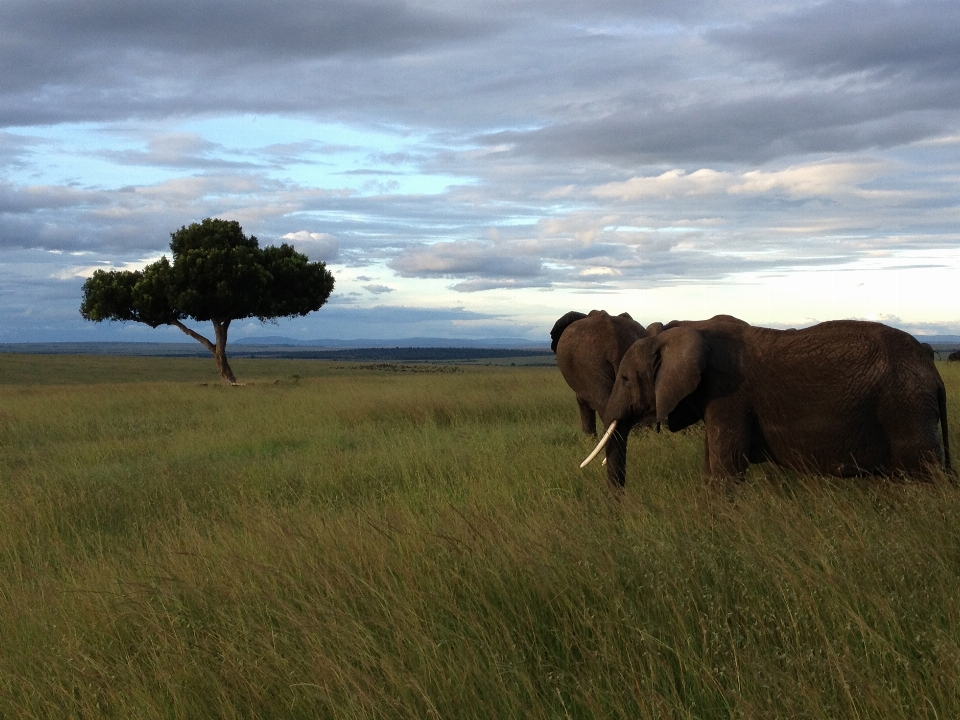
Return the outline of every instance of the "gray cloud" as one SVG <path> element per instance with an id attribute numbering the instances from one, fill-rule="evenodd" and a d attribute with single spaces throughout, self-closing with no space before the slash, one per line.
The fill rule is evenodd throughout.
<path id="1" fill-rule="evenodd" d="M 946 0 L 913 0 L 909 2 L 872 2 L 841 0 L 777 13 L 741 28 L 725 28 L 712 33 L 711 37 L 762 60 L 774 61 L 804 72 L 812 70 L 822 75 L 835 75 L 868 71 L 878 76 L 908 72 L 914 80 L 924 78 L 952 79 L 960 67 L 960 6 Z"/>
<path id="2" fill-rule="evenodd" d="M 326 337 L 383 339 L 421 337 L 524 337 L 532 330 L 532 324 L 498 314 L 472 311 L 461 307 L 424 307 L 379 305 L 372 307 L 357 307 L 353 305 L 328 304 L 318 312 L 298 321 L 281 321 L 279 327 L 270 329 L 269 334 L 285 334 L 292 331 L 300 338 L 321 338 Z"/>
<path id="3" fill-rule="evenodd" d="M 738 4 L 670 3 L 553 3 L 546 12 L 527 3 L 447 4 L 442 12 L 417 5 L 378 1 L 271 4 L 167 1 L 147 5 L 103 0 L 78 5 L 61 0 L 7 3 L 0 8 L 0 66 L 19 68 L 0 79 L 0 124 L 169 116 L 194 112 L 308 112 L 330 117 L 428 127 L 462 139 L 475 130 L 483 143 L 513 143 L 516 154 L 534 154 L 539 160 L 574 158 L 628 164 L 698 159 L 717 162 L 761 161 L 792 154 L 886 147 L 938 134 L 951 126 L 960 96 L 956 70 L 960 9 L 935 0 L 904 4 L 838 2 L 776 6 L 771 13 Z M 791 88 L 769 61 L 806 73 L 874 72 L 839 84 L 798 78 Z M 129 162 L 163 160 L 162 152 L 128 155 Z"/>
<path id="4" fill-rule="evenodd" d="M 46 210 L 80 206 L 95 206 L 109 204 L 110 198 L 104 193 L 61 186 L 43 185 L 21 187 L 9 182 L 0 182 L 0 214 L 29 213 Z"/>
<path id="5" fill-rule="evenodd" d="M 43 142 L 38 139 L 25 136 L 15 133 L 0 131 L 0 167 L 13 168 L 19 168 L 26 167 L 30 153 Z"/>
<path id="6" fill-rule="evenodd" d="M 224 150 L 222 145 L 208 141 L 194 133 L 176 133 L 150 137 L 147 142 L 147 151 L 125 150 L 120 151 L 102 150 L 96 153 L 105 159 L 120 165 L 138 165 L 196 170 L 249 170 L 257 167 L 258 163 L 223 159 L 216 155 Z"/>
<path id="7" fill-rule="evenodd" d="M 261 100 L 274 96 L 280 78 L 285 85 L 315 86 L 316 62 L 339 58 L 385 58 L 489 34 L 498 24 L 489 18 L 471 20 L 394 0 L 326 0 L 310 3 L 281 0 L 269 4 L 241 2 L 164 0 L 148 3 L 129 3 L 122 0 L 96 0 L 79 4 L 66 0 L 35 0 L 0 3 L 0 67 L 17 68 L 17 72 L 0 74 L 0 124 L 27 124 L 75 119 L 113 119 L 133 113 L 157 116 L 199 109 L 252 109 Z M 291 108 L 289 93 L 286 101 L 273 109 Z M 303 77 L 304 70 L 315 78 Z"/>
<path id="8" fill-rule="evenodd" d="M 532 278 L 472 278 L 452 285 L 449 289 L 459 292 L 469 293 L 497 289 L 513 289 L 535 287 L 549 287 L 552 283 L 545 278 L 540 279 Z"/>
<path id="9" fill-rule="evenodd" d="M 942 134 L 950 125 L 952 115 L 938 113 L 939 107 L 926 108 L 931 112 L 917 112 L 904 98 L 876 96 L 854 98 L 847 93 L 828 92 L 787 98 L 763 96 L 733 101 L 710 97 L 693 106 L 618 114 L 592 121 L 553 125 L 536 131 L 498 133 L 482 139 L 487 145 L 516 144 L 517 151 L 543 158 L 593 158 L 624 166 L 670 162 L 702 163 L 765 162 L 786 156 L 853 151 L 872 148 L 887 148 Z M 937 105 L 960 103 L 960 93 L 955 100 L 937 101 Z"/>
<path id="10" fill-rule="evenodd" d="M 235 62 L 238 58 L 317 57 L 353 53 L 388 55 L 471 36 L 489 30 L 490 21 L 479 24 L 393 0 L 326 0 L 310 3 L 279 0 L 266 4 L 201 0 L 187 3 L 180 0 L 161 0 L 149 3 L 129 3 L 122 0 L 99 0 L 79 4 L 65 0 L 33 0 L 29 2 L 6 2 L 0 12 L 4 48 L 34 61 L 23 76 L 6 78 L 4 85 L 22 85 L 32 79 L 48 80 L 78 74 L 82 69 L 72 62 L 108 51 L 127 51 L 173 53 L 196 56 L 216 55 Z M 29 52 L 31 43 L 40 42 L 42 47 L 58 47 L 46 68 L 39 67 L 40 53 Z M 30 77 L 33 69 L 39 76 Z"/>
<path id="11" fill-rule="evenodd" d="M 438 243 L 426 246 L 420 245 L 410 246 L 401 254 L 389 262 L 390 267 L 404 277 L 456 277 L 477 275 L 499 277 L 534 277 L 542 272 L 541 262 L 535 258 L 510 253 L 508 249 L 491 244 L 478 242 L 456 241 Z"/>
<path id="12" fill-rule="evenodd" d="M 392 324 L 492 320 L 501 319 L 498 315 L 467 310 L 463 307 L 443 307 L 435 308 L 381 305 L 367 308 L 340 308 L 335 310 L 331 308 L 330 315 L 341 313 L 340 317 L 353 319 L 364 324 L 371 324 L 388 325 Z"/>

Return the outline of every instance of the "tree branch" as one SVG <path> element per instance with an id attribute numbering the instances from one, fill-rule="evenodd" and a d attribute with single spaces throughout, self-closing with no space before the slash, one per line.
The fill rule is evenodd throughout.
<path id="1" fill-rule="evenodd" d="M 178 327 L 186 334 L 197 340 L 213 354 L 215 354 L 216 346 L 209 340 L 195 331 L 186 326 L 180 321 L 175 319 L 168 324 Z"/>

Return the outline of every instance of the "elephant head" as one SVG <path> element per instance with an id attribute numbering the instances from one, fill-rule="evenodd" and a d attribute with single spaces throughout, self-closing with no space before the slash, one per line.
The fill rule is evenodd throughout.
<path id="1" fill-rule="evenodd" d="M 700 419 L 702 414 L 690 398 L 700 384 L 702 374 L 706 367 L 709 353 L 707 344 L 699 331 L 689 327 L 674 327 L 635 342 L 621 360 L 612 392 L 602 416 L 607 428 L 597 447 L 580 466 L 585 467 L 609 441 L 619 427 L 648 426 L 664 423 L 673 431 L 687 427 Z"/>

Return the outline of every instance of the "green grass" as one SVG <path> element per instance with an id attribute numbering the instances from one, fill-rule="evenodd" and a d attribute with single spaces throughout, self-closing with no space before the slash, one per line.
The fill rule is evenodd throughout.
<path id="1" fill-rule="evenodd" d="M 960 491 L 944 479 L 930 484 L 800 477 L 758 465 L 730 499 L 704 487 L 699 478 L 702 432 L 633 434 L 624 500 L 610 501 L 600 465 L 576 469 L 592 444 L 580 435 L 576 402 L 555 368 L 464 367 L 458 372 L 419 373 L 366 369 L 358 364 L 238 359 L 233 366 L 245 387 L 219 386 L 209 360 L 0 355 L 0 717 L 258 718 L 877 718 L 960 718 Z M 960 425 L 960 368 L 942 363 L 955 431 Z"/>

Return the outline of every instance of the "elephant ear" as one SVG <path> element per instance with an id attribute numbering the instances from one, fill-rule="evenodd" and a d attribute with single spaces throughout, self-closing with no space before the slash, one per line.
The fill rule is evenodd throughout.
<path id="1" fill-rule="evenodd" d="M 669 415 L 683 399 L 695 391 L 698 386 L 707 363 L 708 347 L 700 331 L 687 327 L 675 327 L 656 335 L 659 342 L 658 357 L 655 361 L 655 390 L 657 421 L 666 424 Z"/>

